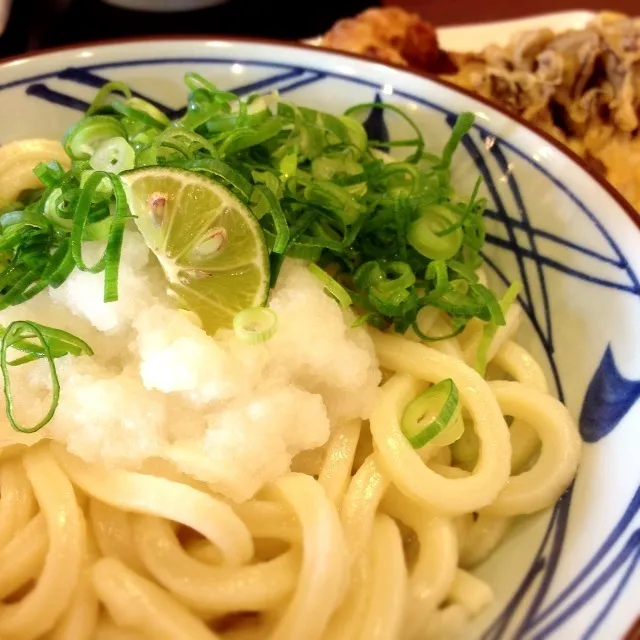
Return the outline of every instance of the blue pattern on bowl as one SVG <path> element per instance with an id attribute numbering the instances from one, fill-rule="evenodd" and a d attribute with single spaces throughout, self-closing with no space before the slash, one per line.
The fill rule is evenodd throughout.
<path id="1" fill-rule="evenodd" d="M 556 348 L 547 275 L 549 271 L 640 298 L 640 283 L 623 252 L 598 218 L 565 184 L 518 147 L 477 125 L 473 135 L 466 136 L 462 143 L 478 172 L 483 176 L 490 202 L 486 217 L 490 223 L 486 261 L 504 283 L 518 278 L 524 283 L 520 302 L 547 358 L 559 397 L 564 399 L 565 393 L 555 356 Z M 531 565 L 511 599 L 482 636 L 487 640 L 505 638 L 537 639 L 551 637 L 578 613 L 589 616 L 580 637 L 594 638 L 640 563 L 640 530 L 637 517 L 640 512 L 640 483 L 627 507 L 602 543 L 576 574 L 559 586 L 554 583 L 565 540 L 574 489 L 568 491 L 554 508 L 543 539 Z M 58 79 L 97 89 L 108 80 L 96 71 L 140 65 L 192 64 L 225 65 L 239 64 L 273 70 L 273 74 L 229 89 L 242 95 L 277 88 L 282 95 L 325 80 L 337 79 L 369 88 L 373 92 L 369 100 L 382 101 L 380 84 L 363 78 L 317 69 L 271 62 L 219 57 L 179 57 L 121 61 L 66 68 L 0 85 L 0 91 L 24 85 L 26 94 L 50 103 L 81 111 L 88 107 L 86 100 L 50 87 L 47 80 Z M 507 154 L 513 154 L 540 173 L 573 202 L 607 247 L 607 252 L 595 249 L 533 224 L 526 201 Z M 640 383 L 626 378 L 617 367 L 610 342 L 588 384 L 580 416 L 581 433 L 587 442 L 596 443 L 609 436 L 632 408 L 640 395 Z M 394 90 L 396 96 L 442 114 L 450 127 L 457 115 L 441 105 L 404 91 Z M 373 108 L 366 124 L 369 134 L 379 140 L 388 140 L 388 127 L 382 110 Z M 152 96 L 135 93 L 150 101 L 172 118 L 181 115 L 182 110 L 171 108 Z M 508 276 L 497 258 L 503 251 L 514 257 L 516 267 Z M 593 270 L 576 268 L 573 259 L 576 255 L 591 258 Z M 539 245 L 544 242 L 547 247 L 560 248 L 563 257 L 542 250 Z M 497 184 L 506 183 L 512 205 L 507 203 Z M 596 605 L 593 598 L 605 592 L 610 594 Z M 599 273 L 599 265 L 606 265 L 609 276 Z M 533 272 L 526 267 L 533 262 Z M 559 592 L 551 596 L 552 587 Z"/>

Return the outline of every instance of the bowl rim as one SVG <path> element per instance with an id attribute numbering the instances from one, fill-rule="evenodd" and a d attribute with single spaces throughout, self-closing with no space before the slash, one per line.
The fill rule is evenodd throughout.
<path id="1" fill-rule="evenodd" d="M 107 47 L 116 45 L 155 43 L 166 41 L 175 42 L 183 41 L 197 43 L 214 40 L 234 44 L 259 44 L 277 47 L 298 49 L 311 52 L 317 52 L 334 57 L 344 57 L 387 67 L 425 79 L 479 102 L 492 109 L 543 139 L 575 164 L 611 196 L 631 220 L 640 233 L 640 214 L 618 190 L 571 149 L 534 124 L 527 121 L 519 115 L 510 112 L 506 108 L 438 76 L 415 67 L 407 67 L 392 63 L 384 62 L 359 54 L 332 49 L 321 45 L 315 45 L 301 42 L 249 36 L 193 34 L 155 34 L 143 36 L 115 38 L 73 43 L 40 49 L 0 59 L 0 70 L 12 63 L 33 60 L 50 54 L 82 49 Z"/>
<path id="2" fill-rule="evenodd" d="M 343 57 L 375 64 L 401 71 L 432 82 L 483 104 L 538 136 L 571 161 L 601 187 L 620 207 L 635 226 L 640 234 L 640 214 L 618 190 L 571 149 L 534 124 L 527 121 L 519 115 L 509 112 L 506 108 L 440 77 L 436 75 L 412 66 L 407 67 L 392 63 L 380 61 L 364 55 L 333 49 L 324 46 L 302 42 L 249 36 L 194 34 L 156 34 L 144 36 L 125 37 L 85 41 L 50 47 L 11 56 L 0 58 L 0 70 L 17 61 L 29 61 L 54 53 L 91 48 L 100 48 L 121 45 L 166 42 L 188 42 L 199 43 L 212 40 L 237 44 L 258 44 L 320 53 L 333 57 Z M 631 625 L 623 640 L 638 640 L 640 636 L 640 615 Z"/>

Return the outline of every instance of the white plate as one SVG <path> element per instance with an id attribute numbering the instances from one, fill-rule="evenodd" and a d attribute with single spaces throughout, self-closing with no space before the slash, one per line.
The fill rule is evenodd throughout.
<path id="1" fill-rule="evenodd" d="M 490 44 L 506 45 L 510 38 L 517 32 L 546 28 L 550 28 L 557 32 L 573 29 L 582 29 L 595 17 L 595 12 L 585 11 L 571 11 L 544 14 L 520 19 L 438 28 L 439 41 L 442 49 L 456 51 L 477 51 Z"/>

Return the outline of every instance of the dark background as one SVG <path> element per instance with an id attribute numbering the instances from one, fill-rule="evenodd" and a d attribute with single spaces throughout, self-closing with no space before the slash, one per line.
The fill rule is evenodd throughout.
<path id="1" fill-rule="evenodd" d="M 324 33 L 338 18 L 355 14 L 370 6 L 380 4 L 374 0 L 231 0 L 226 4 L 197 11 L 168 13 L 154 13 L 130 11 L 110 6 L 100 0 L 13 0 L 13 9 L 6 32 L 0 39 L 0 57 L 46 47 L 120 37 L 130 37 L 147 34 L 226 34 L 249 35 L 286 39 L 299 39 Z"/>
<path id="2" fill-rule="evenodd" d="M 640 11 L 639 0 L 608 0 L 601 2 L 594 0 L 231 0 L 226 4 L 208 9 L 183 13 L 157 14 L 124 10 L 109 6 L 100 0 L 13 0 L 13 9 L 7 29 L 0 39 L 0 58 L 52 46 L 120 37 L 160 34 L 235 34 L 287 39 L 302 39 L 323 33 L 339 18 L 356 14 L 369 6 L 398 5 L 419 13 L 437 25 L 458 24 L 509 18 L 560 10 L 615 10 L 633 14 Z"/>

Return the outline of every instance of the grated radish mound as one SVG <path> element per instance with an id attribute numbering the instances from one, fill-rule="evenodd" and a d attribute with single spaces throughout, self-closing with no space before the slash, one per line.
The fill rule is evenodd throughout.
<path id="1" fill-rule="evenodd" d="M 102 277 L 76 271 L 58 290 L 47 290 L 29 302 L 0 312 L 2 326 L 16 319 L 33 320 L 74 333 L 89 343 L 96 355 L 56 360 L 62 395 L 54 418 L 43 430 L 29 437 L 12 430 L 3 412 L 0 422 L 0 445 L 16 442 L 32 442 L 44 436 L 65 443 L 69 450 L 87 461 L 137 470 L 152 458 L 168 460 L 179 470 L 237 501 L 251 497 L 265 484 L 287 472 L 295 454 L 322 446 L 328 440 L 331 423 L 358 417 L 367 419 L 381 378 L 371 342 L 364 329 L 351 329 L 352 318 L 324 293 L 318 280 L 301 264 L 287 260 L 268 304 L 278 315 L 278 332 L 267 342 L 254 346 L 240 342 L 231 331 L 221 331 L 213 338 L 204 333 L 193 314 L 177 309 L 165 292 L 164 277 L 138 233 L 126 233 L 120 271 L 120 297 L 116 303 L 103 303 Z M 36 362 L 11 371 L 18 417 L 26 424 L 36 423 L 48 409 L 50 383 L 46 362 Z M 87 244 L 84 256 L 89 263 L 100 255 L 104 247 Z"/>

